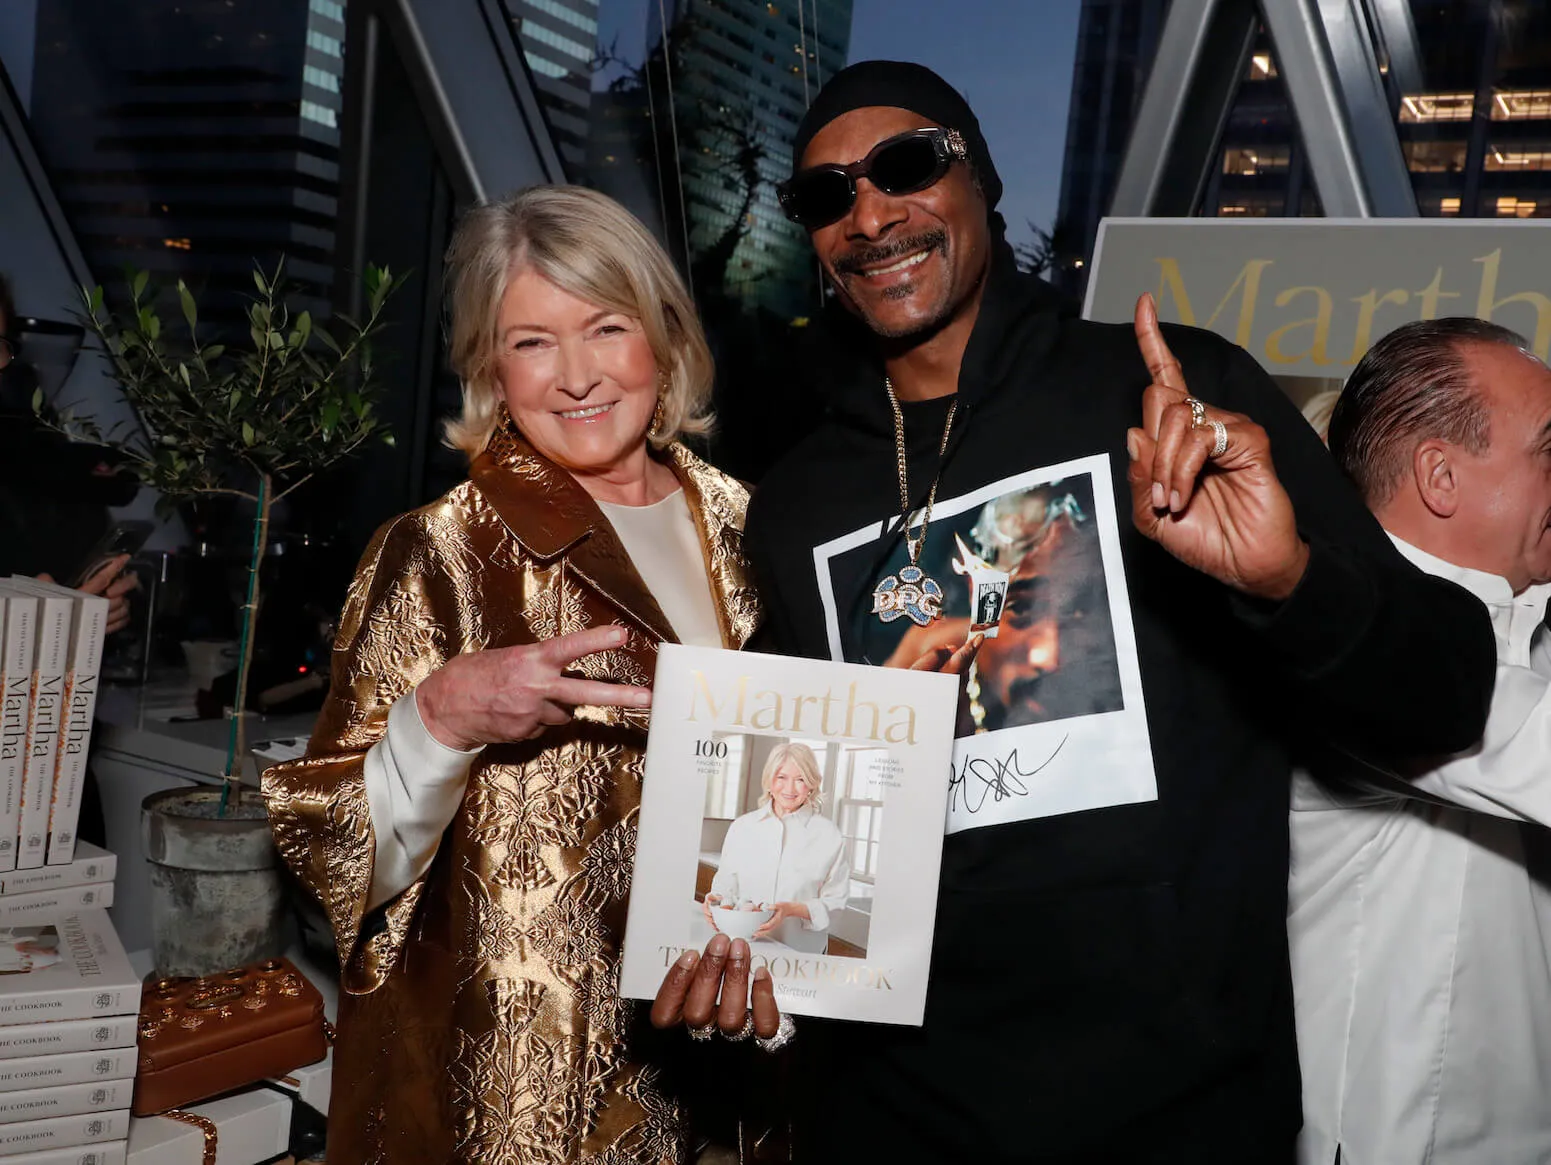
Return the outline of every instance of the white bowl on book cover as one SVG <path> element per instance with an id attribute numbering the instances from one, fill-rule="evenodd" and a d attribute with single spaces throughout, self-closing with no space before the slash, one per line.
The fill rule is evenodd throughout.
<path id="1" fill-rule="evenodd" d="M 741 938 L 747 941 L 752 941 L 755 931 L 774 916 L 774 910 L 765 908 L 746 910 L 712 905 L 711 911 L 717 929 L 731 939 Z"/>
<path id="2" fill-rule="evenodd" d="M 142 802 L 142 840 L 151 871 L 153 947 L 157 975 L 162 977 L 203 976 L 283 954 L 284 890 L 280 865 L 262 800 L 254 793 L 230 804 L 226 816 L 217 816 L 221 789 L 180 787 L 152 794 Z"/>

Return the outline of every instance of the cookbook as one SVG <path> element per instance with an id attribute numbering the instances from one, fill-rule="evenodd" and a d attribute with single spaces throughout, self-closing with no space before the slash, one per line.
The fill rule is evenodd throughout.
<path id="1" fill-rule="evenodd" d="M 621 995 L 649 999 L 656 993 L 667 970 L 686 949 L 701 950 L 717 931 L 750 942 L 754 966 L 769 968 L 780 1008 L 795 1014 L 910 1025 L 923 1022 L 959 688 L 956 676 L 665 644 L 659 649 L 621 978 Z"/>

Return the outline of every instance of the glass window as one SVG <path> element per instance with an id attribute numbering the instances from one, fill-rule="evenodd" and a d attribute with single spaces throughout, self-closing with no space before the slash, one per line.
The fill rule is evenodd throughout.
<path id="1" fill-rule="evenodd" d="M 1456 172 L 1464 169 L 1468 145 L 1462 141 L 1406 141 L 1402 146 L 1408 167 L 1412 173 Z"/>
<path id="2" fill-rule="evenodd" d="M 1287 170 L 1291 156 L 1290 148 L 1284 145 L 1231 147 L 1225 148 L 1222 172 L 1226 174 L 1249 176 Z"/>
<path id="3" fill-rule="evenodd" d="M 1551 141 L 1536 141 L 1525 143 L 1493 143 L 1488 145 L 1484 163 L 1486 171 L 1527 172 L 1538 172 L 1551 169 Z"/>

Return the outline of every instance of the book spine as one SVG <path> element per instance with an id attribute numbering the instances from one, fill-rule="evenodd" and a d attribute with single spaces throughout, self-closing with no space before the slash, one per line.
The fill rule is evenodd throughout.
<path id="1" fill-rule="evenodd" d="M 34 868 L 44 864 L 52 781 L 57 754 L 66 677 L 72 601 L 64 599 L 42 598 L 32 689 L 32 723 L 20 808 L 18 868 Z"/>
<path id="2" fill-rule="evenodd" d="M 128 1140 L 122 1140 L 85 1146 L 76 1146 L 15 1154 L 4 1154 L 7 1165 L 127 1165 Z"/>
<path id="3" fill-rule="evenodd" d="M 135 1014 L 0 1027 L 0 1071 L 10 1061 L 20 1059 L 59 1059 L 69 1055 L 134 1048 L 138 1034 L 138 1015 Z"/>
<path id="4" fill-rule="evenodd" d="M 132 1079 L 118 1079 L 0 1093 L 0 1124 L 13 1124 L 18 1122 L 79 1115 L 128 1106 L 131 1101 L 134 1084 Z"/>
<path id="5" fill-rule="evenodd" d="M 92 883 L 112 882 L 116 875 L 116 855 L 102 851 L 90 852 L 84 855 L 78 847 L 76 859 L 68 865 L 45 866 L 33 870 L 9 872 L 0 877 L 0 896 L 60 889 Z"/>
<path id="6" fill-rule="evenodd" d="M 39 1150 L 54 1149 L 127 1139 L 131 1112 L 126 1108 L 72 1116 L 64 1116 L 0 1125 L 0 1157 L 7 1157 L 22 1153 L 34 1154 Z M 24 1160 L 37 1160 L 33 1157 Z"/>
<path id="7" fill-rule="evenodd" d="M 97 696 L 106 631 L 108 600 L 98 596 L 85 596 L 75 601 L 75 624 L 72 635 L 70 669 L 62 715 L 62 727 L 49 813 L 46 864 L 67 865 L 73 862 L 81 796 Z"/>
<path id="8" fill-rule="evenodd" d="M 138 1013 L 141 986 L 137 983 L 132 986 L 113 984 L 102 986 L 79 986 L 0 997 L 0 1025 L 60 1020 L 77 1020 L 103 1016 L 116 1016 Z"/>
<path id="9" fill-rule="evenodd" d="M 20 799 L 29 748 L 31 713 L 30 693 L 36 648 L 37 600 L 31 596 L 11 595 L 7 597 L 3 647 L 4 659 L 3 693 L 0 697 L 0 871 L 10 872 L 16 868 Z"/>
<path id="10" fill-rule="evenodd" d="M 0 1093 L 132 1079 L 136 1073 L 138 1052 L 136 1048 L 128 1047 L 90 1052 L 56 1055 L 36 1055 L 0 1062 Z"/>
<path id="11" fill-rule="evenodd" d="M 106 908 L 112 905 L 114 898 L 114 884 L 106 882 L 27 893 L 0 895 L 0 925 L 11 926 L 44 920 L 86 907 Z"/>

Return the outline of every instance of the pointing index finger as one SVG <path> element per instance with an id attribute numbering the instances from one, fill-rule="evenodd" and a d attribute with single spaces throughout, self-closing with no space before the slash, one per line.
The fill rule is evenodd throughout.
<path id="1" fill-rule="evenodd" d="M 1154 382 L 1184 392 L 1188 392 L 1182 368 L 1178 361 L 1168 347 L 1161 333 L 1154 300 L 1150 293 L 1144 293 L 1137 301 L 1134 318 L 1135 335 L 1144 361 Z"/>

